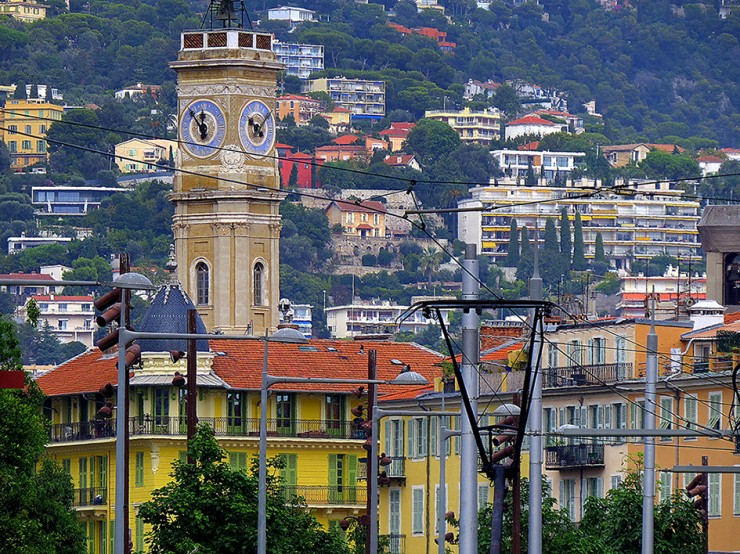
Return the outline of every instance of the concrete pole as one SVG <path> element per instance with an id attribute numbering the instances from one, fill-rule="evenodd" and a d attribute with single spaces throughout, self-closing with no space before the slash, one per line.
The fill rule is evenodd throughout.
<path id="1" fill-rule="evenodd" d="M 653 554 L 654 548 L 654 508 L 655 486 L 655 436 L 646 436 L 644 448 L 643 506 L 642 527 L 642 554 Z M 657 356 L 658 342 L 658 337 L 655 330 L 655 301 L 653 288 L 653 294 L 651 316 L 651 327 L 647 337 L 646 383 L 645 396 L 645 407 L 644 428 L 649 431 L 654 431 L 656 427 L 656 416 L 657 410 L 656 393 L 658 373 L 658 360 Z"/>
<path id="2" fill-rule="evenodd" d="M 115 503 L 114 552 L 120 554 L 127 552 L 128 540 L 127 518 L 125 516 L 129 510 L 126 477 L 127 472 L 126 453 L 126 437 L 124 431 L 127 427 L 127 413 L 126 398 L 127 370 L 125 361 L 126 339 L 126 332 L 119 331 L 118 351 L 117 378 L 116 442 L 115 447 L 116 454 Z M 125 329 L 128 308 L 125 296 L 126 291 L 122 291 L 120 320 Z"/>
<path id="3" fill-rule="evenodd" d="M 373 415 L 371 419 L 371 447 L 369 465 L 368 463 L 369 471 L 367 477 L 369 481 L 368 494 L 369 497 L 368 502 L 371 508 L 369 515 L 369 550 L 370 554 L 376 554 L 378 551 L 378 513 L 379 505 L 378 482 L 379 430 L 377 402 L 377 387 L 375 386 L 372 391 Z"/>
<path id="4" fill-rule="evenodd" d="M 477 544 L 478 511 L 477 492 L 478 456 L 477 445 L 472 431 L 474 422 L 469 421 L 466 411 L 461 403 L 461 418 L 460 521 L 459 554 L 476 554 L 478 551 Z M 474 309 L 470 309 L 462 315 L 462 354 L 461 373 L 468 393 L 473 414 L 477 414 L 479 391 L 478 369 L 480 345 L 479 338 L 479 327 L 480 317 Z M 479 278 L 479 266 L 477 258 L 477 248 L 475 244 L 466 244 L 462 278 L 462 300 L 478 300 L 480 287 Z"/>
<path id="5" fill-rule="evenodd" d="M 542 464 L 543 460 L 542 427 L 542 390 L 543 386 L 541 366 L 540 362 L 542 345 L 541 339 L 542 327 L 542 317 L 535 317 L 538 311 L 533 309 L 530 313 L 531 330 L 535 337 L 531 354 L 531 365 L 534 376 L 529 416 L 530 444 L 529 492 L 528 529 L 528 554 L 542 554 Z M 538 258 L 538 244 L 536 239 L 534 257 L 534 272 L 529 284 L 530 300 L 542 300 L 542 280 L 539 275 Z"/>
<path id="6" fill-rule="evenodd" d="M 266 530 L 267 520 L 267 445 L 268 385 L 267 381 L 268 369 L 268 358 L 269 330 L 266 329 L 265 334 L 262 378 L 260 402 L 260 427 L 259 450 L 258 487 L 258 539 L 257 550 L 258 554 L 266 554 L 267 550 L 267 534 Z"/>
<path id="7" fill-rule="evenodd" d="M 370 452 L 368 452 L 366 467 L 367 481 L 366 480 L 367 492 L 366 509 L 368 526 L 366 530 L 365 547 L 366 554 L 376 554 L 377 550 L 377 535 L 378 531 L 377 524 L 378 499 L 377 462 L 373 465 L 373 458 Z M 377 379 L 377 351 L 371 348 L 368 352 L 368 402 L 367 413 L 368 417 L 371 421 L 375 418 L 374 413 L 377 401 L 377 384 L 373 382 Z M 373 435 L 371 437 L 373 444 L 377 444 L 379 436 Z M 372 513 L 375 513 L 375 527 L 371 526 Z M 375 544 L 375 550 L 372 549 L 373 535 L 376 535 Z"/>

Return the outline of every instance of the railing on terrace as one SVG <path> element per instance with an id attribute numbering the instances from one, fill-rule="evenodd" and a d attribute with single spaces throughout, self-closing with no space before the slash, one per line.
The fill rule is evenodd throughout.
<path id="1" fill-rule="evenodd" d="M 295 496 L 303 498 L 308 506 L 338 506 L 343 505 L 362 506 L 366 504 L 367 498 L 367 490 L 366 486 L 347 486 L 341 485 L 319 486 L 287 485 L 283 485 L 283 491 L 286 499 Z"/>
<path id="2" fill-rule="evenodd" d="M 401 534 L 391 534 L 387 535 L 381 535 L 379 538 L 379 546 L 387 545 L 387 551 L 393 554 L 404 554 L 406 550 L 405 549 L 405 535 Z"/>
<path id="3" fill-rule="evenodd" d="M 405 478 L 405 458 L 402 456 L 390 456 L 391 464 L 390 464 L 384 468 L 388 477 L 393 478 Z"/>
<path id="4" fill-rule="evenodd" d="M 550 470 L 559 469 L 571 469 L 593 467 L 604 467 L 604 444 L 579 444 L 577 445 L 563 445 L 546 447 L 545 452 L 546 455 L 545 464 L 546 469 Z"/>
<path id="5" fill-rule="evenodd" d="M 367 437 L 362 428 L 350 421 L 300 420 L 285 420 L 269 419 L 267 423 L 267 437 L 322 439 L 363 440 Z M 86 422 L 52 424 L 50 431 L 50 442 L 66 442 L 116 437 L 116 428 L 114 419 L 105 419 Z M 131 436 L 146 435 L 183 436 L 187 434 L 187 421 L 185 417 L 167 417 L 145 416 L 129 418 L 129 431 Z M 236 436 L 259 437 L 259 418 L 226 418 L 200 417 L 198 422 L 207 424 L 213 428 L 216 436 Z"/>
<path id="6" fill-rule="evenodd" d="M 107 503 L 107 487 L 97 487 L 95 488 L 87 488 L 75 489 L 73 504 L 74 507 L 103 506 Z"/>
<path id="7" fill-rule="evenodd" d="M 612 364 L 601 364 L 548 368 L 544 369 L 545 379 L 544 387 L 560 387 L 609 384 L 624 380 L 632 376 L 632 363 L 614 363 Z"/>

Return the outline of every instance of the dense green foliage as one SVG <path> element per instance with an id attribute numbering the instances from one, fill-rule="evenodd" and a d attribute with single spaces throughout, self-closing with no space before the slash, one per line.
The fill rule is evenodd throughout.
<path id="1" fill-rule="evenodd" d="M 39 388 L 27 377 L 25 390 L 0 390 L 0 500 L 0 535 L 2 539 L 2 551 L 23 554 L 81 554 L 85 549 L 85 534 L 72 507 L 74 492 L 71 476 L 55 462 L 43 456 L 48 434 L 42 411 L 44 398 Z M 12 322 L 0 317 L 0 371 L 21 369 L 21 353 Z"/>
<path id="2" fill-rule="evenodd" d="M 226 453 L 218 444 L 211 427 L 200 425 L 196 435 L 188 444 L 188 454 L 194 461 L 193 465 L 180 460 L 173 462 L 172 481 L 163 487 L 154 491 L 150 500 L 141 505 L 138 515 L 153 528 L 147 537 L 149 553 L 182 553 L 198 551 L 204 554 L 253 553 L 257 551 L 257 505 L 258 481 L 254 465 L 249 473 L 232 467 L 224 461 Z M 338 534 L 325 531 L 309 512 L 300 498 L 287 497 L 274 470 L 280 470 L 281 460 L 271 460 L 268 469 L 267 524 L 268 551 L 277 554 L 341 554 L 349 552 L 344 539 Z"/>

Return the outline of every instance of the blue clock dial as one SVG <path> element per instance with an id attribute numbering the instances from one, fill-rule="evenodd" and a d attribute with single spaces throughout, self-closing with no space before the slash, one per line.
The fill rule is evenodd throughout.
<path id="1" fill-rule="evenodd" d="M 246 153 L 255 156 L 263 156 L 269 153 L 274 145 L 276 136 L 274 115 L 265 103 L 259 100 L 252 100 L 246 104 L 241 113 L 239 121 L 239 134 L 242 145 Z"/>
<path id="2" fill-rule="evenodd" d="M 221 109 L 215 102 L 208 100 L 196 100 L 185 107 L 180 117 L 180 124 L 179 128 L 180 138 L 184 146 L 193 156 L 203 158 L 209 157 L 217 153 L 224 141 L 226 129 L 225 118 Z"/>

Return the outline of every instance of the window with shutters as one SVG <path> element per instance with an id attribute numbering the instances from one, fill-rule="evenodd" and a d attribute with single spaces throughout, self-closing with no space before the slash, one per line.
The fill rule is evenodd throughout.
<path id="1" fill-rule="evenodd" d="M 280 474 L 285 492 L 289 498 L 298 495 L 297 486 L 298 482 L 297 475 L 297 454 L 280 454 L 284 467 L 280 469 Z"/>
<path id="2" fill-rule="evenodd" d="M 345 413 L 345 395 L 329 394 L 325 396 L 325 418 L 326 430 L 330 436 L 341 437 L 344 431 L 346 418 Z"/>
<path id="3" fill-rule="evenodd" d="M 140 552 L 144 550 L 144 520 L 137 515 L 135 521 L 136 548 L 137 551 Z"/>
<path id="4" fill-rule="evenodd" d="M 71 477 L 71 459 L 67 458 L 63 458 L 65 459 L 62 459 L 62 467 L 65 473 L 69 474 Z"/>
<path id="5" fill-rule="evenodd" d="M 169 408 L 169 389 L 162 387 L 158 387 L 154 389 L 154 422 L 155 426 L 166 427 L 168 424 Z"/>
<path id="6" fill-rule="evenodd" d="M 295 395 L 291 393 L 280 393 L 275 395 L 276 401 L 276 427 L 279 435 L 284 436 L 292 436 L 294 431 L 295 419 Z"/>
<path id="7" fill-rule="evenodd" d="M 722 428 L 722 392 L 710 392 L 708 396 L 708 413 L 709 415 L 707 425 L 708 428 L 718 430 Z"/>
<path id="8" fill-rule="evenodd" d="M 548 365 L 550 368 L 554 368 L 558 367 L 558 353 L 559 355 L 558 347 L 559 349 L 558 343 L 554 342 L 549 344 L 548 351 Z"/>
<path id="9" fill-rule="evenodd" d="M 424 532 L 424 486 L 412 486 L 412 535 L 422 535 Z"/>
<path id="10" fill-rule="evenodd" d="M 437 457 L 439 453 L 439 417 L 432 417 L 430 420 L 430 451 L 431 455 Z"/>
<path id="11" fill-rule="evenodd" d="M 579 340 L 573 340 L 568 343 L 567 348 L 567 352 L 568 362 L 569 366 L 574 367 L 580 367 L 582 364 L 582 352 L 581 345 Z"/>
<path id="12" fill-rule="evenodd" d="M 429 442 L 427 418 L 414 418 L 409 423 L 409 438 L 408 443 L 409 453 L 409 457 L 416 458 L 425 458 L 428 454 L 428 446 Z"/>
<path id="13" fill-rule="evenodd" d="M 386 420 L 385 429 L 385 452 L 390 457 L 404 457 L 404 422 L 400 419 L 393 419 L 391 420 Z"/>
<path id="14" fill-rule="evenodd" d="M 622 475 L 614 475 L 610 476 L 610 488 L 612 489 L 616 489 L 619 487 L 623 480 Z"/>
<path id="15" fill-rule="evenodd" d="M 714 473 L 708 473 L 708 513 L 709 517 L 721 517 L 721 484 L 722 474 Z"/>
<path id="16" fill-rule="evenodd" d="M 740 516 L 740 474 L 736 473 L 734 476 L 734 490 L 733 513 L 736 516 Z"/>
<path id="17" fill-rule="evenodd" d="M 673 428 L 673 397 L 660 396 L 660 407 L 658 420 L 659 428 L 669 430 Z M 671 437 L 661 437 L 660 442 L 669 442 L 674 439 Z"/>
<path id="18" fill-rule="evenodd" d="M 489 500 L 489 493 L 490 485 L 486 483 L 478 483 L 478 508 L 479 510 L 483 508 L 488 504 Z"/>
<path id="19" fill-rule="evenodd" d="M 239 391 L 227 391 L 227 426 L 230 434 L 241 434 L 244 428 L 246 421 L 246 409 L 245 392 Z"/>
<path id="20" fill-rule="evenodd" d="M 78 461 L 79 470 L 78 479 L 79 489 L 86 489 L 88 486 L 88 461 L 86 457 L 81 457 Z"/>
<path id="21" fill-rule="evenodd" d="M 334 504 L 343 502 L 344 497 L 345 473 L 344 460 L 344 455 L 340 454 L 329 454 L 329 461 L 328 469 L 329 473 L 329 502 Z"/>
<path id="22" fill-rule="evenodd" d="M 592 497 L 603 498 L 604 494 L 603 489 L 603 478 L 588 478 L 587 483 L 587 495 Z"/>
<path id="23" fill-rule="evenodd" d="M 572 521 L 576 519 L 576 483 L 575 479 L 564 479 L 560 481 L 560 493 L 559 504 L 561 509 L 566 509 Z"/>
<path id="24" fill-rule="evenodd" d="M 453 450 L 455 454 L 459 454 L 460 450 L 460 436 L 456 436 L 451 439 L 453 443 Z M 460 430 L 460 416 L 452 416 L 451 429 Z"/>
<path id="25" fill-rule="evenodd" d="M 684 398 L 684 411 L 685 429 L 696 429 L 698 421 L 698 399 L 696 395 L 686 394 Z M 685 437 L 684 440 L 696 440 L 696 437 Z"/>
<path id="26" fill-rule="evenodd" d="M 98 530 L 97 529 L 98 541 L 98 554 L 106 554 L 107 550 L 107 525 L 105 521 L 97 521 L 96 523 Z"/>
<path id="27" fill-rule="evenodd" d="M 247 467 L 247 452 L 229 452 L 229 464 L 231 468 L 237 470 L 246 471 Z"/>
<path id="28" fill-rule="evenodd" d="M 663 502 L 669 500 L 671 496 L 672 492 L 672 473 L 664 471 L 658 471 L 658 501 Z"/>
<path id="29" fill-rule="evenodd" d="M 390 534 L 400 534 L 401 528 L 401 490 L 398 488 L 391 488 L 389 491 L 389 528 Z"/>
<path id="30" fill-rule="evenodd" d="M 135 487 L 144 487 L 144 452 L 136 452 L 135 459 Z"/>
<path id="31" fill-rule="evenodd" d="M 445 496 L 444 501 L 444 507 L 443 514 L 446 510 L 448 498 L 448 487 L 446 483 L 444 486 L 444 490 L 443 492 L 438 484 L 435 485 L 434 508 L 435 534 L 439 534 L 439 523 L 437 517 L 438 512 L 439 514 L 439 507 L 442 493 L 444 492 Z"/>
<path id="32" fill-rule="evenodd" d="M 557 430 L 556 420 L 556 412 L 554 408 L 544 408 L 543 413 L 543 429 L 548 433 L 552 433 Z M 556 437 L 551 435 L 547 435 L 545 439 L 545 446 L 551 446 L 555 445 Z"/>

